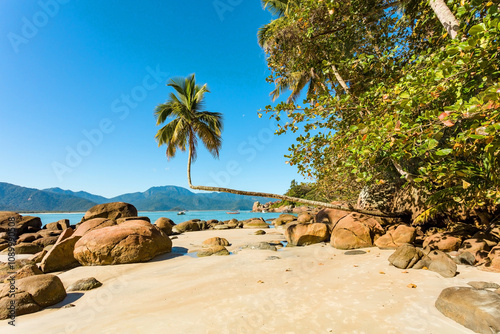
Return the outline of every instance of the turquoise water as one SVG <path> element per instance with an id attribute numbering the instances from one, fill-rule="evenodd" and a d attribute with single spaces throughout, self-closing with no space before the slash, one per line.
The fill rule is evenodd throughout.
<path id="1" fill-rule="evenodd" d="M 161 212 L 138 212 L 139 216 L 148 216 L 153 224 L 159 217 L 164 217 L 172 219 L 177 224 L 192 219 L 198 219 L 203 220 L 216 219 L 222 221 L 228 220 L 234 218 L 241 220 L 252 218 L 256 218 L 273 219 L 278 217 L 281 213 L 262 213 L 246 211 L 240 211 L 240 214 L 227 214 L 226 211 L 187 211 L 185 215 L 177 215 L 177 212 L 167 211 Z M 85 213 L 36 213 L 24 214 L 27 215 L 40 217 L 43 225 L 63 219 L 69 219 L 71 224 L 77 224 L 81 220 Z"/>

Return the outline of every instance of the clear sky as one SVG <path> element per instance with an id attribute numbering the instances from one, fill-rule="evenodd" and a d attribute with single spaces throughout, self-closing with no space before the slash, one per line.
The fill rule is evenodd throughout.
<path id="1" fill-rule="evenodd" d="M 187 154 L 181 152 L 173 159 L 167 161 L 164 147 L 158 148 L 154 138 L 157 129 L 153 114 L 156 105 L 165 101 L 171 88 L 164 86 L 168 78 L 196 73 L 197 83 L 208 83 L 211 93 L 206 95 L 206 109 L 223 113 L 225 122 L 220 160 L 213 159 L 203 147 L 199 147 L 197 160 L 193 166 L 193 184 L 216 185 L 248 190 L 282 193 L 286 191 L 292 179 L 301 180 L 295 168 L 285 165 L 287 150 L 296 136 L 272 136 L 275 128 L 267 116 L 258 119 L 257 111 L 271 103 L 269 92 L 274 88 L 264 80 L 269 75 L 263 51 L 258 47 L 256 34 L 259 27 L 271 20 L 272 16 L 261 8 L 260 1 L 232 0 L 201 1 L 129 0 L 51 0 L 31 1 L 0 1 L 0 142 L 1 146 L 0 181 L 35 188 L 59 187 L 76 191 L 81 190 L 109 197 L 130 192 L 143 191 L 153 186 L 172 185 L 187 187 L 186 170 Z"/>

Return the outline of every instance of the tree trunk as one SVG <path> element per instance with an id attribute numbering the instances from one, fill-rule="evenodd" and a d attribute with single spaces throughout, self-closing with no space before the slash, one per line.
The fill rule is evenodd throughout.
<path id="1" fill-rule="evenodd" d="M 196 186 L 192 185 L 191 180 L 191 144 L 189 148 L 188 164 L 187 168 L 188 178 L 188 184 L 191 189 L 218 192 L 232 193 L 233 194 L 251 196 L 274 198 L 294 202 L 302 203 L 302 204 L 318 206 L 351 212 L 380 217 L 393 218 L 404 216 L 407 214 L 400 212 L 390 213 L 385 213 L 378 211 L 373 211 L 356 208 L 351 206 L 347 207 L 316 201 L 314 201 L 277 194 L 257 192 L 236 190 L 227 188 L 202 186 Z"/>
<path id="2" fill-rule="evenodd" d="M 447 31 L 449 35 L 452 39 L 456 38 L 459 27 L 459 22 L 443 0 L 430 0 L 430 5 L 433 10 L 440 21 Z"/>

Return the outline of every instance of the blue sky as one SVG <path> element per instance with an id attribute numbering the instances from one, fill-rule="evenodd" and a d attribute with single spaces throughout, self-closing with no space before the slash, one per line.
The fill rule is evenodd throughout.
<path id="1" fill-rule="evenodd" d="M 154 138 L 157 129 L 153 114 L 156 105 L 165 101 L 171 89 L 165 86 L 167 78 L 195 73 L 198 83 L 208 83 L 211 93 L 206 95 L 206 109 L 223 113 L 225 120 L 224 141 L 219 160 L 213 159 L 204 148 L 200 147 L 192 172 L 194 184 L 226 186 L 239 189 L 280 193 L 285 192 L 292 179 L 301 180 L 295 168 L 285 165 L 287 149 L 294 140 L 296 135 L 279 136 L 271 135 L 276 128 L 267 117 L 257 118 L 257 111 L 270 103 L 269 92 L 274 88 L 264 80 L 269 75 L 264 54 L 257 44 L 256 34 L 259 27 L 271 20 L 271 15 L 262 9 L 259 1 L 218 0 L 212 1 L 109 0 L 105 1 L 57 0 L 25 1 L 0 1 L 0 140 L 2 151 L 0 181 L 36 188 L 59 187 L 76 191 L 83 190 L 109 197 L 129 192 L 143 191 L 153 186 L 172 185 L 187 187 L 186 170 L 187 154 L 181 153 L 167 162 L 164 147 L 158 148 Z"/>

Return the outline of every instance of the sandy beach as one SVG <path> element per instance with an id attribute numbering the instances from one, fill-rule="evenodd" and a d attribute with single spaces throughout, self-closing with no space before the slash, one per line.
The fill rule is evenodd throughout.
<path id="1" fill-rule="evenodd" d="M 365 254 L 349 255 L 324 243 L 303 247 L 285 247 L 277 251 L 265 250 L 239 249 L 245 245 L 262 241 L 285 240 L 279 229 L 269 229 L 266 235 L 254 235 L 253 229 L 234 229 L 236 230 L 188 232 L 173 240 L 174 251 L 146 263 L 106 266 L 80 267 L 58 274 L 66 287 L 79 279 L 93 276 L 103 283 L 103 287 L 83 293 L 70 292 L 63 302 L 37 313 L 20 316 L 16 320 L 16 327 L 9 326 L 6 320 L 0 322 L 0 332 L 5 333 L 162 333 L 284 333 L 288 334 L 311 333 L 473 333 L 467 329 L 442 315 L 433 305 L 443 288 L 454 286 L 465 286 L 470 281 L 488 281 L 500 283 L 500 274 L 480 271 L 473 267 L 459 266 L 459 274 L 453 278 L 444 278 L 435 272 L 423 270 L 401 270 L 390 265 L 387 259 L 394 251 L 368 247 Z M 190 252 L 197 250 L 205 239 L 216 236 L 223 237 L 230 241 L 232 255 L 198 258 Z M 417 288 L 408 288 L 409 284 L 415 284 Z"/>

